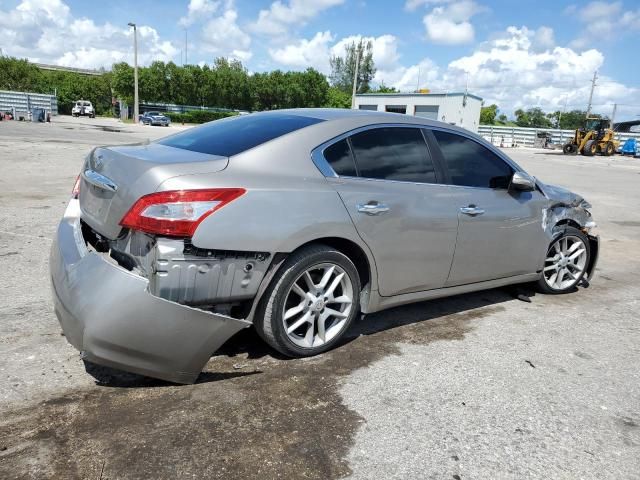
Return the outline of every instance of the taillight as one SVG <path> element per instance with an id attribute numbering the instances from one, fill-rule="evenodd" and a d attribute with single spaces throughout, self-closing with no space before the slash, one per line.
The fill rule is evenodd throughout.
<path id="1" fill-rule="evenodd" d="M 77 199 L 80 197 L 79 196 L 81 177 L 82 176 L 78 175 L 75 181 L 72 191 L 72 199 Z"/>
<path id="2" fill-rule="evenodd" d="M 121 226 L 150 233 L 171 236 L 188 237 L 192 236 L 200 223 L 208 216 L 245 193 L 245 188 L 218 188 L 214 189 L 167 191 L 154 193 L 143 196 L 134 204 L 120 222 Z"/>

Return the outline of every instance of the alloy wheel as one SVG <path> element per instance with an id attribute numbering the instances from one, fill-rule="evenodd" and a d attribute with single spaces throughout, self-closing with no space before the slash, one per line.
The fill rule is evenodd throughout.
<path id="1" fill-rule="evenodd" d="M 338 265 L 331 263 L 322 263 L 308 268 L 294 281 L 285 298 L 282 314 L 282 320 L 285 332 L 290 341 L 296 345 L 305 348 L 317 347 L 329 342 L 341 332 L 346 324 L 351 312 L 353 300 L 353 286 L 349 275 Z"/>
<path id="2" fill-rule="evenodd" d="M 543 272 L 545 282 L 552 290 L 564 290 L 573 287 L 581 278 L 585 270 L 587 261 L 587 247 L 582 239 L 576 236 L 570 235 L 559 238 L 553 243 L 548 251 Z"/>

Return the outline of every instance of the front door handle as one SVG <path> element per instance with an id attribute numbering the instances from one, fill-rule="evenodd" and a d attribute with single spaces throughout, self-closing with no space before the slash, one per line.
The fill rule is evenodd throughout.
<path id="1" fill-rule="evenodd" d="M 460 208 L 460 212 L 466 215 L 473 216 L 480 215 L 485 213 L 484 209 L 478 207 L 474 205 L 468 205 L 470 206 L 462 207 Z"/>
<path id="2" fill-rule="evenodd" d="M 389 211 L 390 210 L 388 206 L 384 204 L 375 202 L 370 202 L 366 204 L 358 204 L 357 207 L 358 212 L 364 213 L 368 215 L 378 215 Z"/>

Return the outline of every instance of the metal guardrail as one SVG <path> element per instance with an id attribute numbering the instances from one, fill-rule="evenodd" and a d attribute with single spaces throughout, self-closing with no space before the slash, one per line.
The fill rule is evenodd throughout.
<path id="1" fill-rule="evenodd" d="M 500 126 L 480 125 L 477 133 L 496 146 L 502 145 L 506 147 L 517 146 L 534 147 L 538 132 L 544 132 L 551 135 L 551 144 L 562 145 L 574 136 L 574 130 L 566 130 L 535 128 Z M 640 133 L 627 132 L 625 133 L 616 133 L 615 138 L 622 143 L 631 138 L 636 138 L 640 139 Z"/>
<path id="2" fill-rule="evenodd" d="M 202 110 L 202 111 L 225 112 L 234 112 L 238 110 L 214 107 L 213 107 L 182 105 L 163 103 L 147 102 L 141 102 L 139 108 L 140 112 L 154 110 L 178 113 L 184 113 L 190 111 Z"/>
<path id="3" fill-rule="evenodd" d="M 8 91 L 0 90 L 0 111 L 5 112 L 9 112 L 13 111 L 18 115 L 22 115 L 26 116 L 33 108 L 42 108 L 53 115 L 58 115 L 57 97 L 53 95 L 24 92 Z"/>

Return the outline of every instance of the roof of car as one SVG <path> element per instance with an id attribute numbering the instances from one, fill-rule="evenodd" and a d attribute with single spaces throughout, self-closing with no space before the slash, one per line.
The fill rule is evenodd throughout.
<path id="1" fill-rule="evenodd" d="M 427 126 L 440 127 L 446 126 L 448 129 L 466 131 L 460 128 L 450 124 L 417 116 L 395 113 L 377 111 L 353 109 L 329 108 L 301 108 L 299 109 L 288 109 L 258 112 L 257 115 L 272 115 L 287 114 L 319 119 L 327 121 L 343 120 L 353 119 L 355 123 L 359 124 L 365 122 L 369 124 L 376 123 L 400 123 L 415 124 Z"/>

